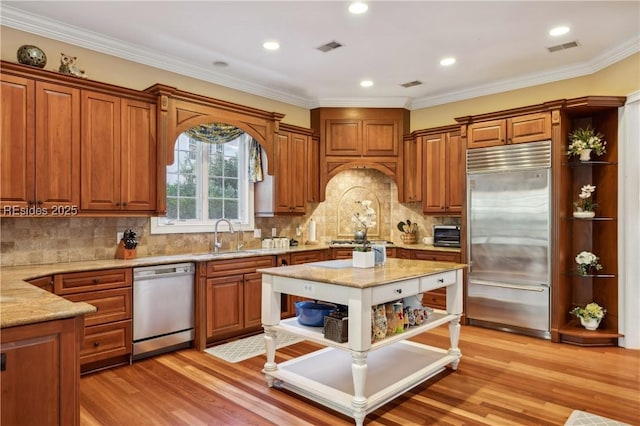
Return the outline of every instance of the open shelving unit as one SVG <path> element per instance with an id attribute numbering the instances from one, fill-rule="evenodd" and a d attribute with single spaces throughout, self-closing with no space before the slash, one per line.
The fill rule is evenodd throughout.
<path id="1" fill-rule="evenodd" d="M 552 340 L 584 346 L 617 346 L 620 335 L 618 327 L 618 130 L 618 108 L 624 105 L 625 97 L 587 97 L 567 101 L 561 112 L 559 130 L 554 141 L 554 157 L 561 158 L 559 170 L 554 174 L 557 206 L 554 210 L 554 222 L 558 239 L 558 265 L 553 287 Z M 606 142 L 606 154 L 586 162 L 568 158 L 566 154 L 569 143 L 569 135 L 574 129 L 585 128 L 588 124 L 602 134 Z M 575 306 L 584 306 L 592 301 L 608 310 L 597 331 L 586 330 L 570 312 Z M 572 216 L 573 202 L 577 201 L 580 188 L 586 184 L 595 185 L 594 200 L 598 205 L 595 218 L 576 218 Z M 590 251 L 600 258 L 599 262 L 604 268 L 594 274 L 578 275 L 575 256 L 582 251 Z"/>

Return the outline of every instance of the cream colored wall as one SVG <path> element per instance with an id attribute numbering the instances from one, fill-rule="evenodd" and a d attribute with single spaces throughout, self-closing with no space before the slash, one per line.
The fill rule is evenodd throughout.
<path id="1" fill-rule="evenodd" d="M 625 96 L 640 89 L 640 53 L 637 53 L 594 74 L 531 87 L 517 90 L 460 101 L 412 111 L 410 115 L 411 125 L 411 131 L 452 124 L 456 123 L 455 118 L 486 113 L 537 104 L 558 99 L 566 99 L 591 95 L 618 96 Z"/>
<path id="2" fill-rule="evenodd" d="M 210 83 L 112 56 L 2 26 L 0 30 L 0 57 L 4 60 L 10 62 L 17 62 L 16 53 L 20 46 L 26 44 L 36 45 L 44 51 L 47 56 L 47 64 L 44 69 L 56 71 L 60 63 L 60 53 L 78 57 L 78 64 L 80 68 L 85 70 L 90 79 L 138 90 L 143 90 L 157 83 L 161 83 L 181 90 L 253 107 L 267 111 L 285 114 L 283 122 L 308 128 L 310 124 L 309 109 L 303 108 L 272 100 Z"/>

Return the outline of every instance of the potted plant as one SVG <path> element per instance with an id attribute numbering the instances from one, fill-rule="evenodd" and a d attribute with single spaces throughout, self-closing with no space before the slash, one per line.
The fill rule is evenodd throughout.
<path id="1" fill-rule="evenodd" d="M 604 154 L 606 151 L 606 141 L 603 140 L 604 135 L 600 133 L 596 133 L 592 127 L 588 126 L 585 128 L 579 128 L 570 133 L 569 137 L 571 142 L 568 148 L 568 156 L 579 156 L 581 161 L 589 161 L 592 152 L 599 156 Z"/>
<path id="2" fill-rule="evenodd" d="M 586 275 L 590 273 L 593 269 L 598 270 L 602 270 L 602 265 L 598 263 L 599 259 L 596 255 L 590 252 L 586 251 L 582 251 L 576 256 L 575 260 L 578 265 L 578 273 L 581 275 Z"/>
<path id="3" fill-rule="evenodd" d="M 371 200 L 356 201 L 359 207 L 352 216 L 352 221 L 355 226 L 355 241 L 361 245 L 354 247 L 353 256 L 353 266 L 363 268 L 373 267 L 375 264 L 375 254 L 371 250 L 370 243 L 367 238 L 367 233 L 368 229 L 376 225 L 376 212 L 371 206 Z"/>
<path id="4" fill-rule="evenodd" d="M 597 204 L 593 202 L 592 194 L 595 190 L 597 186 L 589 185 L 585 185 L 581 187 L 581 191 L 579 195 L 579 201 L 572 203 L 576 209 L 573 213 L 573 216 L 579 218 L 591 218 L 595 216 L 595 212 L 594 210 L 597 206 Z"/>
<path id="5" fill-rule="evenodd" d="M 596 330 L 598 327 L 602 319 L 606 313 L 606 309 L 605 309 L 594 302 L 592 302 L 583 307 L 575 307 L 570 313 L 580 319 L 581 325 L 589 330 Z"/>

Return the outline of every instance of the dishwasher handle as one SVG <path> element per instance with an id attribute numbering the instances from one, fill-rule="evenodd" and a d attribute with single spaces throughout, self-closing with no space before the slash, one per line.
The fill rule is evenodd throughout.
<path id="1" fill-rule="evenodd" d="M 152 267 L 134 268 L 133 273 L 134 279 L 159 277 L 166 276 L 187 275 L 191 275 L 195 273 L 195 268 L 193 264 L 178 264 L 176 265 L 160 265 Z"/>

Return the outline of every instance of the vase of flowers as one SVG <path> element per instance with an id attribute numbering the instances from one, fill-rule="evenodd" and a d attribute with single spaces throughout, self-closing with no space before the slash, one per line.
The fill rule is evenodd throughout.
<path id="1" fill-rule="evenodd" d="M 371 206 L 371 200 L 356 201 L 358 207 L 352 216 L 352 222 L 355 226 L 354 237 L 354 241 L 359 245 L 354 248 L 353 255 L 353 266 L 363 268 L 373 267 L 375 264 L 375 254 L 371 250 L 370 243 L 367 238 L 367 233 L 368 229 L 376 225 L 376 212 Z"/>
<path id="2" fill-rule="evenodd" d="M 606 315 L 606 310 L 593 301 L 584 307 L 575 307 L 570 313 L 580 319 L 581 325 L 585 328 L 589 330 L 596 330 L 598 327 L 602 319 Z"/>
<path id="3" fill-rule="evenodd" d="M 596 271 L 602 269 L 602 265 L 598 263 L 600 259 L 595 254 L 587 251 L 582 251 L 576 256 L 575 260 L 578 265 L 578 275 L 588 275 L 594 268 Z"/>
<path id="4" fill-rule="evenodd" d="M 588 126 L 585 128 L 579 128 L 570 133 L 569 137 L 571 142 L 568 148 L 568 156 L 579 156 L 581 161 L 589 161 L 592 153 L 598 156 L 603 155 L 606 151 L 606 141 L 603 140 L 604 135 L 597 133 L 592 127 Z"/>
<path id="5" fill-rule="evenodd" d="M 592 195 L 596 188 L 594 185 L 585 185 L 581 187 L 581 191 L 579 195 L 579 201 L 573 203 L 576 210 L 573 212 L 573 216 L 577 218 L 591 218 L 595 216 L 595 212 L 594 209 L 598 206 L 593 201 Z"/>

